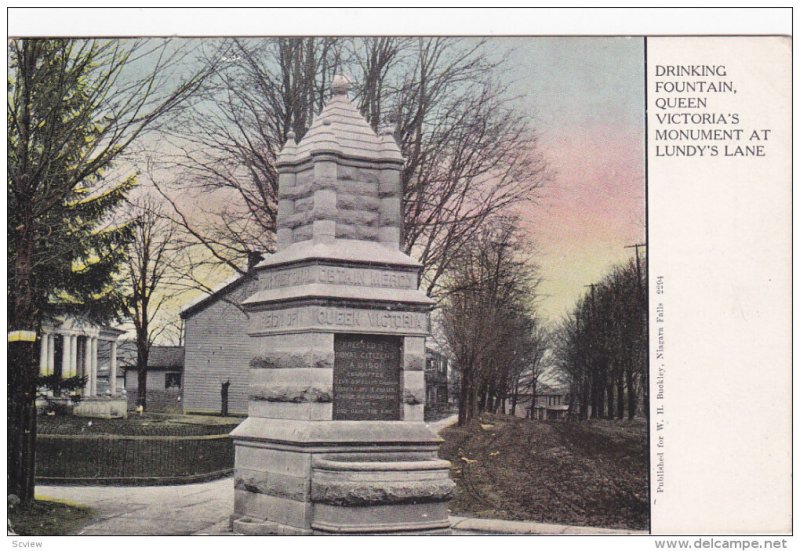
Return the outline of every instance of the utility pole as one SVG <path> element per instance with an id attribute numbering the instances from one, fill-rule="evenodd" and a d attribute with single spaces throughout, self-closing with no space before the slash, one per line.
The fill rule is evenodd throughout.
<path id="1" fill-rule="evenodd" d="M 639 244 L 630 245 L 623 247 L 627 249 L 631 248 L 635 249 L 636 260 L 637 280 L 637 285 L 642 299 L 644 299 L 643 288 L 641 284 L 641 272 L 639 251 L 639 247 L 644 248 L 648 245 L 644 243 L 637 243 Z"/>
<path id="2" fill-rule="evenodd" d="M 642 370 L 643 382 L 642 380 L 643 405 L 645 416 L 649 418 L 649 351 L 648 328 L 648 306 L 647 299 L 642 282 L 641 265 L 639 251 L 639 247 L 643 248 L 647 247 L 647 243 L 639 243 L 623 247 L 635 249 L 636 260 L 637 286 L 642 313 L 641 328 L 644 346 L 644 365 Z"/>

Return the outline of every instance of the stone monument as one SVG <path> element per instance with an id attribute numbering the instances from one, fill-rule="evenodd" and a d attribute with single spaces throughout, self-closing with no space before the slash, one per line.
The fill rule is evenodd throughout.
<path id="1" fill-rule="evenodd" d="M 333 79 L 332 96 L 299 143 L 291 133 L 278 158 L 279 188 L 277 252 L 258 265 L 258 291 L 242 303 L 250 318 L 251 353 L 248 417 L 232 434 L 236 450 L 233 531 L 248 534 L 373 533 L 440 533 L 449 531 L 447 504 L 454 491 L 447 462 L 436 457 L 440 440 L 423 422 L 425 343 L 433 301 L 418 289 L 421 265 L 400 251 L 403 158 L 389 128 L 376 134 L 348 98 L 349 81 L 339 75 Z"/>

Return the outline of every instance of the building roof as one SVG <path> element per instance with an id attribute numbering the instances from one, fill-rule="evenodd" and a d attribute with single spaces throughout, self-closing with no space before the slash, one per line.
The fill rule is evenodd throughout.
<path id="1" fill-rule="evenodd" d="M 181 310 L 179 315 L 182 319 L 186 319 L 202 311 L 225 295 L 238 287 L 253 276 L 253 271 L 242 274 L 236 274 L 224 281 L 219 285 L 212 289 L 210 293 L 193 300 L 186 304 Z"/>
<path id="2" fill-rule="evenodd" d="M 569 393 L 568 389 L 564 387 L 556 387 L 540 382 L 537 386 L 536 392 L 537 396 L 550 395 L 557 395 L 561 396 L 565 395 Z"/>
<path id="3" fill-rule="evenodd" d="M 172 346 L 152 345 L 148 358 L 148 369 L 182 369 L 184 364 L 184 346 Z M 132 341 L 123 341 L 118 348 L 117 356 L 119 365 L 129 369 L 136 369 L 137 356 L 136 343 Z"/>
<path id="4" fill-rule="evenodd" d="M 152 346 L 148 358 L 148 367 L 182 368 L 184 363 L 184 346 Z"/>
<path id="5" fill-rule="evenodd" d="M 72 334 L 99 337 L 104 340 L 116 341 L 122 335 L 127 331 L 120 329 L 104 325 L 94 322 L 83 316 L 66 315 L 46 320 L 43 324 L 42 328 L 44 332 L 53 333 L 66 332 Z"/>
<path id="6" fill-rule="evenodd" d="M 547 378 L 543 375 L 539 375 L 536 386 L 536 396 L 551 395 L 557 395 L 564 396 L 569 394 L 569 389 L 566 385 L 555 382 L 550 378 Z M 532 375 L 530 371 L 524 371 L 520 377 L 519 386 L 521 395 L 530 395 L 530 388 Z"/>
<path id="7" fill-rule="evenodd" d="M 290 133 L 287 141 L 277 159 L 277 164 L 297 164 L 309 158 L 314 153 L 332 153 L 347 157 L 383 161 L 403 162 L 402 154 L 393 137 L 391 129 L 385 129 L 378 135 L 347 96 L 352 84 L 345 76 L 336 75 L 331 86 L 332 95 L 321 112 L 315 118 L 307 132 L 299 143 L 295 142 L 294 134 Z"/>

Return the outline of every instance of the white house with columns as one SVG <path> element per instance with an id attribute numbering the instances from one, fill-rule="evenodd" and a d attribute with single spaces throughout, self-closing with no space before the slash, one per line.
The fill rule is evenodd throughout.
<path id="1" fill-rule="evenodd" d="M 80 402 L 74 409 L 75 414 L 80 415 L 103 417 L 126 417 L 127 403 L 117 387 L 117 341 L 124 331 L 105 326 L 97 325 L 82 319 L 72 318 L 65 318 L 43 325 L 40 348 L 40 375 L 58 375 L 63 379 L 78 376 L 87 376 L 86 386 L 80 393 Z M 109 366 L 98 366 L 98 350 L 101 346 L 109 348 Z M 105 388 L 98 388 L 99 372 L 107 368 L 109 372 Z"/>

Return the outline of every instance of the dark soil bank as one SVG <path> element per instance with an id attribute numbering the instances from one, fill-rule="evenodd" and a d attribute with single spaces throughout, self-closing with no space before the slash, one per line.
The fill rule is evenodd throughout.
<path id="1" fill-rule="evenodd" d="M 612 528 L 647 529 L 649 516 L 647 471 L 648 461 L 646 424 L 643 420 L 623 421 L 546 422 L 523 419 L 502 415 L 483 415 L 480 421 L 466 427 L 451 427 L 441 433 L 445 441 L 439 454 L 453 463 L 452 475 L 458 486 L 457 494 L 450 507 L 453 513 L 478 517 Z"/>

